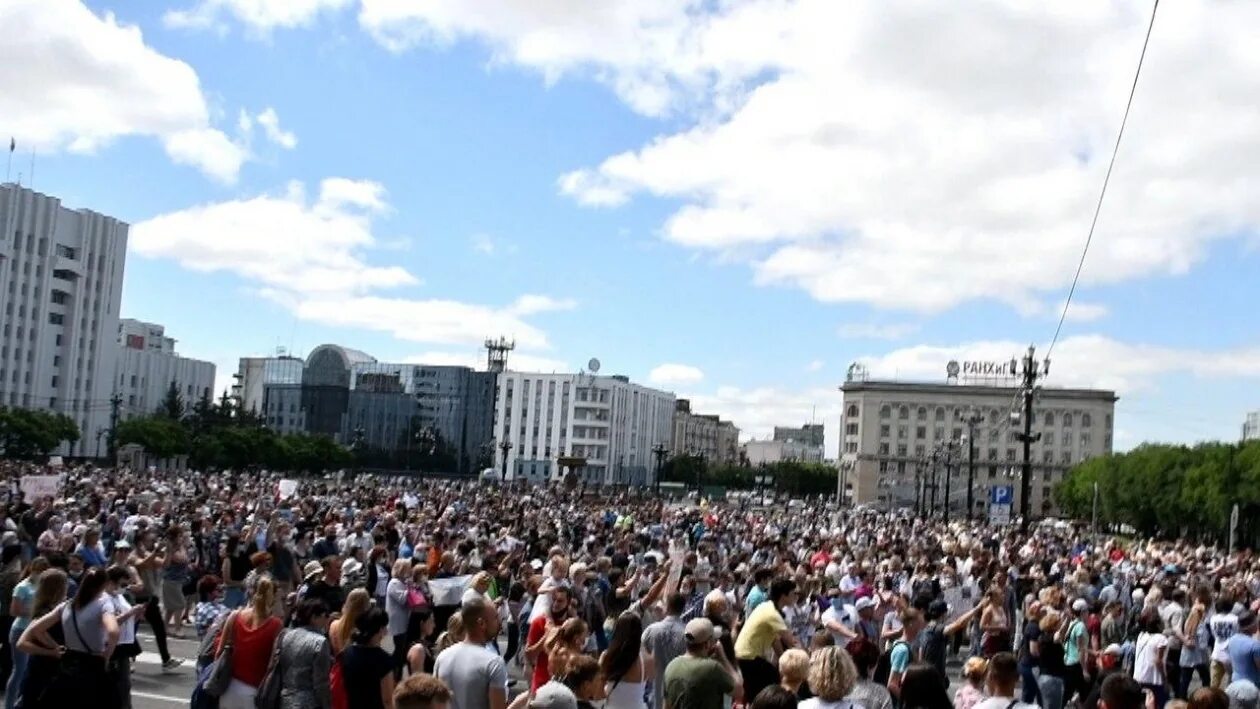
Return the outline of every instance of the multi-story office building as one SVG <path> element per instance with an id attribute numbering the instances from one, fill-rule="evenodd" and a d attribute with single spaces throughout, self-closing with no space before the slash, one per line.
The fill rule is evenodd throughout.
<path id="1" fill-rule="evenodd" d="M 852 373 L 841 389 L 844 395 L 841 465 L 847 468 L 852 501 L 882 507 L 914 507 L 917 498 L 934 484 L 939 506 L 944 504 L 945 468 L 950 469 L 950 509 L 960 514 L 966 512 L 968 459 L 974 447 L 973 505 L 982 514 L 993 487 L 1014 487 L 1013 510 L 1020 510 L 1020 472 L 1022 464 L 1022 444 L 1015 436 L 1023 427 L 1010 416 L 1018 400 L 1018 387 L 1000 382 L 995 385 L 959 384 L 955 378 L 943 383 L 913 383 L 867 380 Z M 1108 390 L 1040 388 L 1034 410 L 1033 431 L 1042 435 L 1032 447 L 1031 511 L 1037 515 L 1053 513 L 1053 488 L 1073 465 L 1111 452 L 1116 394 Z M 967 418 L 977 419 L 973 439 Z M 939 448 L 944 454 L 931 464 L 932 453 Z"/>
<path id="2" fill-rule="evenodd" d="M 240 358 L 237 372 L 233 375 L 234 381 L 231 390 L 231 397 L 241 410 L 262 414 L 265 389 L 268 385 L 300 385 L 305 364 L 304 360 L 281 352 L 272 357 L 250 357 Z M 295 422 L 290 424 L 295 430 L 300 430 L 299 425 Z M 282 423 L 288 423 L 287 419 Z"/>
<path id="3" fill-rule="evenodd" d="M 675 399 L 673 394 L 633 384 L 625 376 L 597 376 L 585 374 L 550 374 L 509 372 L 499 375 L 496 416 L 496 467 L 510 479 L 527 479 L 538 482 L 560 479 L 571 470 L 590 484 L 646 485 L 655 482 L 653 447 L 670 445 Z"/>
<path id="4" fill-rule="evenodd" d="M 792 441 L 806 445 L 815 446 L 820 449 L 824 448 L 825 434 L 825 424 L 806 424 L 798 428 L 794 427 L 774 426 L 772 440 L 779 441 Z"/>
<path id="5" fill-rule="evenodd" d="M 182 357 L 175 352 L 175 340 L 166 336 L 163 326 L 131 319 L 122 319 L 119 326 L 117 365 L 115 380 L 115 392 L 120 400 L 120 417 L 125 418 L 153 414 L 166 398 L 169 388 L 173 383 L 187 410 L 203 397 L 212 398 L 216 366 L 210 362 Z"/>
<path id="6" fill-rule="evenodd" d="M 806 424 L 800 427 L 774 426 L 772 441 L 793 445 L 785 446 L 753 446 L 762 449 L 757 452 L 759 458 L 767 458 L 767 462 L 777 462 L 777 460 L 794 460 L 810 462 L 821 462 L 825 457 L 824 443 L 825 439 L 825 424 Z"/>
<path id="7" fill-rule="evenodd" d="M 496 374 L 462 367 L 383 363 L 364 353 L 335 345 L 321 345 L 304 360 L 292 357 L 242 358 L 234 389 L 244 408 L 257 411 L 267 426 L 281 433 L 306 433 L 329 436 L 343 445 L 360 445 L 369 451 L 384 453 L 431 447 L 449 455 L 455 470 L 441 471 L 474 474 L 490 463 Z"/>
<path id="8" fill-rule="evenodd" d="M 729 465 L 739 461 L 738 439 L 739 431 L 732 422 L 721 420 L 718 416 L 692 413 L 690 401 L 686 399 L 677 399 L 673 419 L 672 443 L 670 450 L 672 456 L 693 455 L 702 456 L 713 465 Z"/>
<path id="9" fill-rule="evenodd" d="M 822 463 L 824 459 L 821 445 L 816 445 L 791 439 L 786 440 L 752 440 L 743 445 L 743 459 L 748 465 L 755 466 L 785 462 Z"/>
<path id="10" fill-rule="evenodd" d="M 1260 440 L 1260 411 L 1255 411 L 1247 413 L 1242 429 L 1242 441 Z"/>
<path id="11" fill-rule="evenodd" d="M 119 311 L 129 225 L 114 218 L 85 209 L 68 209 L 56 198 L 10 183 L 0 184 L 0 295 L 5 303 L 0 311 L 0 405 L 47 410 L 66 414 L 79 425 L 80 441 L 60 451 L 70 455 L 94 455 L 98 431 L 108 429 L 116 363 Z"/>

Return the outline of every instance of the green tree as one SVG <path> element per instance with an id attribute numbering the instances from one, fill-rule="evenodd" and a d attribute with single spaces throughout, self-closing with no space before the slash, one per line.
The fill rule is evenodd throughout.
<path id="1" fill-rule="evenodd" d="M 163 414 L 133 418 L 119 423 L 117 429 L 117 440 L 119 445 L 128 445 L 133 444 L 141 446 L 146 453 L 160 459 L 172 458 L 189 452 L 187 432 L 180 422 L 169 418 Z"/>
<path id="2" fill-rule="evenodd" d="M 76 423 L 64 414 L 22 409 L 0 408 L 0 449 L 5 457 L 27 460 L 45 457 L 63 442 L 74 444 L 80 439 L 80 433 Z"/>
<path id="3" fill-rule="evenodd" d="M 172 381 L 169 386 L 165 395 L 159 406 L 157 413 L 173 421 L 178 421 L 184 419 L 185 409 L 185 404 L 178 387 L 175 381 Z"/>

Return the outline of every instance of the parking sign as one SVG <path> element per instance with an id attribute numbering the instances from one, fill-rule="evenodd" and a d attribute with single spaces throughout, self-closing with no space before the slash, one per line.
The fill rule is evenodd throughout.
<path id="1" fill-rule="evenodd" d="M 1012 505 L 1014 497 L 1014 490 L 1013 486 L 996 486 L 991 488 L 990 499 L 990 503 L 996 505 Z"/>

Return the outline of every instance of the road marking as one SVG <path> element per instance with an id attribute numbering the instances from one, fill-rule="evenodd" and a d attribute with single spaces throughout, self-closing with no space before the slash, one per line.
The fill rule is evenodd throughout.
<path id="1" fill-rule="evenodd" d="M 135 663 L 161 665 L 162 660 L 160 654 L 146 651 L 135 658 Z M 196 659 L 184 658 L 172 656 L 183 661 L 182 667 L 194 667 Z"/>
<path id="2" fill-rule="evenodd" d="M 190 700 L 186 697 L 175 697 L 132 690 L 131 697 L 136 698 L 140 698 L 179 704 L 187 704 Z"/>

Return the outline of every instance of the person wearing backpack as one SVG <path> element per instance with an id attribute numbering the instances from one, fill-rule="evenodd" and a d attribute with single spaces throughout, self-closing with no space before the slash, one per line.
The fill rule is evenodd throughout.
<path id="1" fill-rule="evenodd" d="M 888 669 L 885 684 L 895 701 L 900 699 L 901 687 L 907 671 L 914 659 L 914 646 L 924 625 L 923 613 L 916 608 L 908 608 L 903 613 L 901 619 L 903 628 L 902 637 L 894 642 L 886 654 L 888 659 L 887 665 Z M 881 668 L 877 666 L 876 678 L 878 682 Z M 880 664 L 885 663 L 881 656 Z"/>

